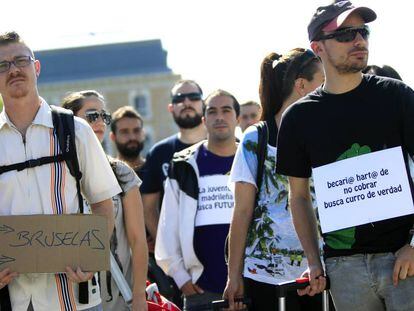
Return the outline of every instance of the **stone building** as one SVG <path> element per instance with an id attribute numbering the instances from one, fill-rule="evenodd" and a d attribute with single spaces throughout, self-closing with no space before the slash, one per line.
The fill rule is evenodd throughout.
<path id="1" fill-rule="evenodd" d="M 35 57 L 41 61 L 41 73 L 39 79 L 39 93 L 51 104 L 59 105 L 60 101 L 68 92 L 89 89 L 94 89 L 103 94 L 107 101 L 107 108 L 111 112 L 124 105 L 130 105 L 138 110 L 144 119 L 147 138 L 145 150 L 149 149 L 154 143 L 174 133 L 177 129 L 167 109 L 167 105 L 170 100 L 170 89 L 175 82 L 180 79 L 180 75 L 174 74 L 167 64 L 167 53 L 163 48 L 160 40 L 119 43 L 49 50 L 35 51 Z M 106 147 L 111 154 L 113 149 L 113 145 L 106 143 Z"/>

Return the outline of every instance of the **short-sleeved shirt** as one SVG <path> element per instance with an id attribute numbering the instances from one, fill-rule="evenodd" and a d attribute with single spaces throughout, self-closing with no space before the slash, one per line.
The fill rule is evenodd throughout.
<path id="1" fill-rule="evenodd" d="M 319 88 L 290 107 L 284 115 L 278 137 L 277 172 L 284 175 L 305 178 L 311 177 L 311 169 L 362 154 L 386 149 L 401 146 L 407 164 L 407 155 L 413 156 L 414 150 L 414 93 L 412 89 L 403 83 L 393 79 L 364 75 L 360 85 L 348 92 L 341 94 L 330 94 Z M 409 215 L 330 232 L 324 235 L 324 248 L 326 257 L 351 255 L 358 253 L 394 252 L 400 248 L 407 242 L 409 229 L 413 226 L 414 219 L 413 215 Z"/>
<path id="2" fill-rule="evenodd" d="M 129 167 L 126 163 L 116 159 L 110 158 L 111 165 L 122 189 L 122 194 L 117 195 L 112 198 L 114 206 L 115 229 L 111 239 L 110 248 L 122 271 L 124 276 L 132 289 L 133 282 L 133 270 L 131 258 L 131 251 L 127 237 L 122 200 L 122 196 L 135 187 L 139 187 L 141 185 L 141 181 L 136 174 L 133 169 Z M 104 310 L 128 310 L 125 301 L 119 293 L 118 288 L 112 277 L 110 281 L 112 286 L 108 292 L 107 274 L 106 272 L 100 272 L 101 290 Z"/>
<path id="3" fill-rule="evenodd" d="M 201 145 L 199 151 L 196 161 L 199 172 L 199 186 L 198 209 L 196 214 L 193 244 L 195 253 L 202 264 L 204 269 L 201 276 L 197 281 L 198 285 L 205 290 L 217 293 L 222 293 L 226 284 L 227 276 L 227 267 L 224 258 L 224 246 L 225 240 L 228 234 L 234 203 L 233 195 L 227 185 L 230 171 L 234 157 L 234 155 L 226 157 L 219 156 L 207 150 L 204 145 Z"/>
<path id="4" fill-rule="evenodd" d="M 58 162 L 19 171 L 10 171 L 0 175 L 0 215 L 64 214 L 71 214 L 79 212 L 76 182 L 70 173 L 65 162 Z M 98 305 L 101 301 L 98 285 L 93 285 L 90 281 L 89 304 L 79 305 L 78 300 L 78 284 L 70 282 L 65 273 L 51 274 L 33 274 L 21 274 L 9 284 L 10 296 L 13 310 L 22 310 L 26 311 L 31 300 L 35 310 L 79 310 Z M 25 140 L 9 119 L 4 109 L 0 115 L 0 166 L 8 165 L 33 159 L 59 154 L 60 149 L 56 133 L 54 132 L 50 107 L 42 100 L 41 105 L 32 123 L 27 129 Z M 82 193 L 87 200 L 92 203 L 100 202 L 110 198 L 120 192 L 121 190 L 100 144 L 91 128 L 85 121 L 75 117 L 75 128 L 77 153 L 81 172 L 83 176 L 81 180 Z"/>
<path id="5" fill-rule="evenodd" d="M 141 170 L 142 182 L 140 189 L 142 194 L 146 194 L 159 192 L 163 193 L 164 182 L 168 174 L 168 170 L 171 159 L 172 160 L 174 153 L 178 152 L 192 145 L 190 144 L 185 144 L 178 139 L 178 134 L 175 134 L 159 142 L 152 147 L 147 155 L 145 163 Z"/>
<path id="6" fill-rule="evenodd" d="M 288 207 L 288 182 L 286 177 L 275 173 L 276 163 L 276 149 L 274 145 L 268 144 L 265 159 L 261 188 L 257 205 L 254 209 L 253 219 L 248 231 L 245 253 L 244 268 L 244 276 L 259 282 L 274 284 L 298 278 L 307 267 L 307 260 L 296 234 Z M 256 184 L 258 165 L 257 151 L 258 139 L 258 131 L 256 126 L 251 126 L 245 131 L 242 141 L 237 150 L 230 177 L 232 189 L 235 182 L 245 182 L 253 185 L 257 188 Z M 269 127 L 269 131 L 276 131 L 276 128 Z"/>

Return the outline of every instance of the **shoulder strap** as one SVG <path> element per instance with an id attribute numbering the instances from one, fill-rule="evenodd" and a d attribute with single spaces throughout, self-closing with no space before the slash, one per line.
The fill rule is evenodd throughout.
<path id="1" fill-rule="evenodd" d="M 257 190 L 256 197 L 256 203 L 258 198 L 263 179 L 264 164 L 267 150 L 268 136 L 269 138 L 268 131 L 268 127 L 266 121 L 261 121 L 255 124 L 256 128 L 257 126 L 258 134 L 258 140 L 256 154 L 257 152 L 257 159 L 258 163 L 256 181 Z"/>
<path id="2" fill-rule="evenodd" d="M 83 197 L 81 193 L 80 181 L 82 177 L 78 160 L 77 155 L 75 139 L 75 134 L 74 117 L 72 111 L 55 106 L 50 105 L 52 113 L 53 124 L 57 135 L 61 151 L 65 158 L 69 170 L 74 179 L 75 177 L 78 196 L 78 201 L 80 213 L 84 214 L 84 208 Z M 79 283 L 78 294 L 79 303 L 84 304 L 89 304 L 89 286 L 88 281 Z M 94 275 L 92 282 L 96 282 Z"/>
<path id="3" fill-rule="evenodd" d="M 55 106 L 51 105 L 52 117 L 54 127 L 58 138 L 60 149 L 66 160 L 66 163 L 71 174 L 75 178 L 78 195 L 80 213 L 84 213 L 83 198 L 81 192 L 80 181 L 82 177 L 77 156 L 76 146 L 75 139 L 75 134 L 74 117 L 72 111 Z"/>

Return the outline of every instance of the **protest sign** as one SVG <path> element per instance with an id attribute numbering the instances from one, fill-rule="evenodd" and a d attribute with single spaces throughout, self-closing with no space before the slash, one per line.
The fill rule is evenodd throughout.
<path id="1" fill-rule="evenodd" d="M 107 221 L 105 216 L 75 214 L 77 215 L 32 215 L 10 216 L 0 216 L 0 270 L 9 267 L 13 271 L 21 273 L 47 273 L 64 272 L 66 267 L 79 267 L 84 271 L 94 271 L 109 270 L 109 245 Z"/>
<path id="2" fill-rule="evenodd" d="M 213 175 L 209 176 L 202 176 L 199 180 L 199 190 L 200 188 L 196 220 L 195 221 L 195 226 L 200 226 L 220 224 L 226 224 L 230 223 L 234 205 L 234 201 L 232 192 L 228 187 L 228 176 L 224 175 Z"/>
<path id="3" fill-rule="evenodd" d="M 324 233 L 368 223 L 397 217 L 414 213 L 414 207 L 401 147 L 397 147 L 366 154 L 329 164 L 313 169 L 313 176 L 322 232 Z"/>

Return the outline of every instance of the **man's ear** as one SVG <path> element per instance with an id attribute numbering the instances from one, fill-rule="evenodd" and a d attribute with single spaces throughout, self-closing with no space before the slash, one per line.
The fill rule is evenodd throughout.
<path id="1" fill-rule="evenodd" d="M 115 142 L 116 137 L 114 133 L 111 131 L 109 134 L 109 136 L 111 140 L 111 141 Z"/>
<path id="2" fill-rule="evenodd" d="M 172 103 L 169 103 L 167 107 L 167 109 L 171 114 L 173 112 L 174 106 Z"/>
<path id="3" fill-rule="evenodd" d="M 39 77 L 41 69 L 41 65 L 39 60 L 35 60 L 34 64 L 35 66 L 36 77 Z"/>
<path id="4" fill-rule="evenodd" d="M 324 51 L 324 49 L 323 45 L 321 41 L 312 41 L 311 44 L 311 48 L 315 54 L 316 55 L 320 57 L 320 53 Z"/>

